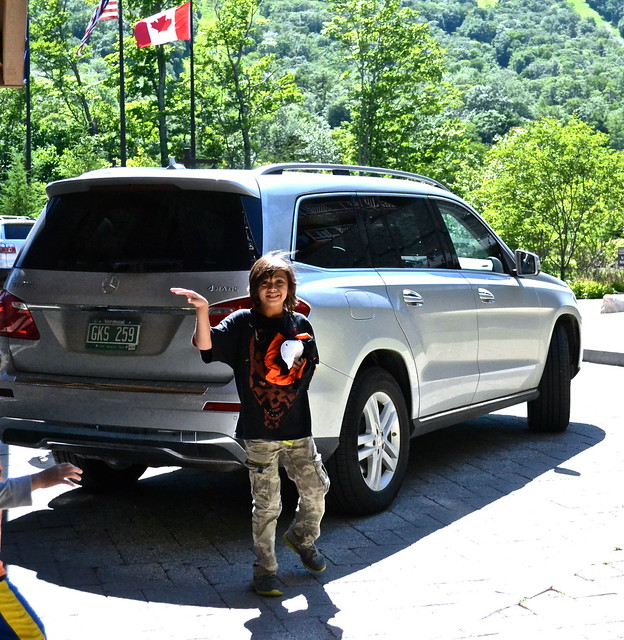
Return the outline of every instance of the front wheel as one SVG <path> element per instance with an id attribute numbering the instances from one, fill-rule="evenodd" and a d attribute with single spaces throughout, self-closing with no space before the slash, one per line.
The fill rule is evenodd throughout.
<path id="1" fill-rule="evenodd" d="M 137 481 L 147 468 L 145 465 L 129 464 L 113 466 L 101 460 L 86 458 L 69 452 L 53 450 L 53 456 L 56 462 L 68 462 L 84 470 L 80 486 L 90 491 L 103 491 L 120 489 Z"/>
<path id="2" fill-rule="evenodd" d="M 569 343 L 567 332 L 563 326 L 557 325 L 553 333 L 543 374 L 538 387 L 539 397 L 532 401 L 528 402 L 528 425 L 530 430 L 538 432 L 563 432 L 569 424 L 570 410 L 570 395 L 572 372 Z"/>
<path id="3" fill-rule="evenodd" d="M 328 497 L 330 504 L 344 512 L 355 514 L 369 514 L 381 511 L 392 503 L 403 481 L 407 467 L 409 451 L 409 424 L 406 403 L 399 385 L 388 372 L 380 368 L 370 368 L 356 378 L 348 400 L 342 425 L 339 446 L 327 463 L 327 468 L 331 481 L 330 493 Z"/>

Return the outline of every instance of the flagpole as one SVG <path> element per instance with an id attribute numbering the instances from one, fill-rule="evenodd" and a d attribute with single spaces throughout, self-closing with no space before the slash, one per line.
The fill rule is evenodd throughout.
<path id="1" fill-rule="evenodd" d="M 30 31 L 29 27 L 30 21 L 30 12 L 28 12 L 26 26 L 26 40 L 24 64 L 25 103 L 26 117 L 26 137 L 25 160 L 25 164 L 27 175 L 27 180 L 29 184 L 32 176 L 32 131 L 31 108 L 31 85 L 30 62 Z"/>
<path id="2" fill-rule="evenodd" d="M 194 163 L 196 156 L 196 132 L 195 109 L 195 96 L 194 73 L 194 21 L 193 0 L 190 0 L 190 83 L 190 137 L 191 157 Z"/>
<path id="3" fill-rule="evenodd" d="M 120 128 L 120 156 L 121 166 L 125 168 L 127 159 L 126 138 L 126 125 L 125 102 L 125 84 L 124 61 L 123 32 L 123 7 L 122 0 L 118 0 L 118 25 L 119 47 L 119 75 L 120 83 L 119 96 Z"/>

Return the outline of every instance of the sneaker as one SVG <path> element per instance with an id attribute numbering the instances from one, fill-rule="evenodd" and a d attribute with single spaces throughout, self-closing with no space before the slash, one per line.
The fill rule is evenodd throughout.
<path id="1" fill-rule="evenodd" d="M 253 587 L 258 595 L 272 597 L 278 597 L 284 595 L 280 587 L 276 574 L 271 574 L 267 575 L 254 577 L 253 582 Z"/>
<path id="2" fill-rule="evenodd" d="M 285 544 L 292 550 L 300 556 L 303 565 L 305 569 L 313 573 L 320 573 L 326 570 L 326 561 L 313 544 L 311 548 L 303 548 L 299 547 L 289 539 L 287 532 L 283 537 Z"/>

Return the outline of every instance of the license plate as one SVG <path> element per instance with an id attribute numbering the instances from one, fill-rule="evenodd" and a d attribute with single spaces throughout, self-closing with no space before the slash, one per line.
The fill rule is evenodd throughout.
<path id="1" fill-rule="evenodd" d="M 88 327 L 86 341 L 86 347 L 92 349 L 120 351 L 131 351 L 136 350 L 139 340 L 140 322 L 126 319 L 107 319 L 96 319 L 88 323 Z"/>

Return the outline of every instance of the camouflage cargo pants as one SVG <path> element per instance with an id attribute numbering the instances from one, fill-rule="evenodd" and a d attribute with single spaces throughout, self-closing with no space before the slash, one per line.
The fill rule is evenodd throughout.
<path id="1" fill-rule="evenodd" d="M 252 531 L 256 561 L 254 565 L 254 577 L 277 573 L 278 564 L 275 552 L 275 538 L 277 521 L 282 509 L 279 464 L 283 464 L 290 479 L 295 483 L 299 496 L 295 517 L 288 530 L 289 537 L 296 545 L 304 548 L 311 547 L 320 535 L 320 525 L 325 509 L 325 496 L 329 488 L 329 480 L 312 437 L 287 441 L 244 440 L 253 498 L 252 519 Z"/>

